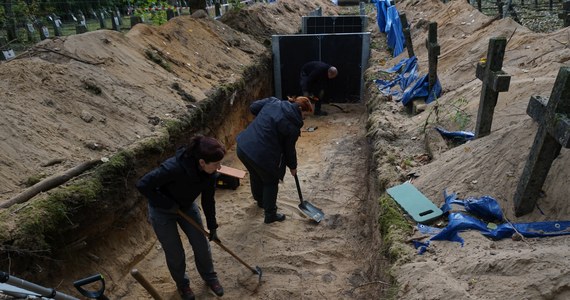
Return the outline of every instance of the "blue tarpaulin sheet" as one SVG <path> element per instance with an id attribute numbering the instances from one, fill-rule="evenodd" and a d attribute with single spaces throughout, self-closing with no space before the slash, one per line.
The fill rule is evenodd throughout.
<path id="1" fill-rule="evenodd" d="M 385 33 L 386 31 L 386 26 L 387 10 L 390 5 L 389 1 L 387 0 L 379 0 L 376 2 L 377 14 L 377 22 L 380 32 Z"/>
<path id="2" fill-rule="evenodd" d="M 570 221 L 550 221 L 523 223 L 518 223 L 504 222 L 499 224 L 489 223 L 484 220 L 503 220 L 503 213 L 495 199 L 489 196 L 484 196 L 480 198 L 476 198 L 470 197 L 465 200 L 460 200 L 456 198 L 456 194 L 450 194 L 444 193 L 446 201 L 441 208 L 443 212 L 449 212 L 452 204 L 463 205 L 469 214 L 459 212 L 449 213 L 447 226 L 443 228 L 429 226 L 422 224 L 418 224 L 417 229 L 423 234 L 431 235 L 431 238 L 425 242 L 415 241 L 414 244 L 420 255 L 425 252 L 431 241 L 442 240 L 457 242 L 464 246 L 464 239 L 458 234 L 468 230 L 476 230 L 486 237 L 496 240 L 507 238 L 511 238 L 513 234 L 518 233 L 524 237 L 532 238 L 539 237 L 548 237 L 566 235 L 570 235 Z"/>
<path id="3" fill-rule="evenodd" d="M 393 50 L 393 57 L 397 56 L 403 52 L 404 44 L 404 38 L 401 24 L 398 12 L 394 5 L 388 7 L 387 11 L 386 26 L 385 32 L 387 33 L 387 37 L 388 47 Z"/>
<path id="4" fill-rule="evenodd" d="M 402 53 L 405 46 L 405 41 L 401 24 L 398 11 L 394 5 L 390 5 L 389 0 L 380 0 L 376 2 L 377 14 L 377 23 L 380 31 L 387 34 L 387 43 L 389 48 L 393 50 L 393 57 L 395 57 Z"/>
<path id="5" fill-rule="evenodd" d="M 375 82 L 383 94 L 392 96 L 395 101 L 401 101 L 403 105 L 406 105 L 415 98 L 426 97 L 426 103 L 431 103 L 438 97 L 441 95 L 441 85 L 438 78 L 432 92 L 428 92 L 429 84 L 427 75 L 418 78 L 417 69 L 417 59 L 414 55 L 414 57 L 403 59 L 390 69 L 384 71 L 388 73 L 397 73 L 398 75 L 392 80 L 385 80 L 377 79 Z M 393 88 L 397 86 L 399 89 Z"/>
<path id="6" fill-rule="evenodd" d="M 454 142 L 463 143 L 468 141 L 474 139 L 475 135 L 473 132 L 465 131 L 448 131 L 440 127 L 435 127 L 435 130 L 438 131 L 443 138 L 450 140 Z"/>

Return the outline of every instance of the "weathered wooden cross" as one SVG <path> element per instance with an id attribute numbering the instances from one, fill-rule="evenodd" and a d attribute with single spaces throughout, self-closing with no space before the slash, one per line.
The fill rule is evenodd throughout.
<path id="1" fill-rule="evenodd" d="M 501 70 L 507 41 L 505 37 L 490 38 L 486 61 L 478 63 L 475 76 L 483 82 L 477 119 L 475 137 L 479 138 L 490 134 L 494 111 L 498 98 L 498 92 L 508 91 L 511 77 Z"/>
<path id="2" fill-rule="evenodd" d="M 428 50 L 428 60 L 429 68 L 428 79 L 429 85 L 428 90 L 430 94 L 437 81 L 437 71 L 438 57 L 440 54 L 440 46 L 437 42 L 437 22 L 430 22 L 428 29 L 428 37 L 426 40 L 426 46 Z"/>
<path id="3" fill-rule="evenodd" d="M 553 161 L 559 154 L 562 147 L 570 148 L 570 67 L 562 67 L 559 72 L 552 91 L 550 99 L 543 98 L 538 96 L 532 96 L 527 107 L 527 114 L 539 123 L 539 127 L 532 146 L 528 159 L 518 184 L 514 197 L 515 215 L 520 216 L 531 212 L 534 208 Z"/>
<path id="4" fill-rule="evenodd" d="M 411 37 L 410 30 L 405 13 L 399 13 L 399 16 L 405 39 L 406 46 L 409 58 L 415 56 Z"/>

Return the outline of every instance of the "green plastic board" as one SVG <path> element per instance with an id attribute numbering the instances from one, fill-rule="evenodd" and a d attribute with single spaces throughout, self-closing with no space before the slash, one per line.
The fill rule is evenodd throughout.
<path id="1" fill-rule="evenodd" d="M 408 213 L 413 220 L 419 223 L 429 223 L 442 216 L 443 212 L 432 202 L 426 197 L 410 183 L 407 182 L 400 185 L 387 189 L 387 193 L 397 202 L 400 207 Z"/>

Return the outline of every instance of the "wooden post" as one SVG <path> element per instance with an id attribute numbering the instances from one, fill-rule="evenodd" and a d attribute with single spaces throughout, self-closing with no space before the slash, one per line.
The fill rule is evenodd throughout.
<path id="1" fill-rule="evenodd" d="M 503 7 L 504 3 L 500 0 L 497 0 L 496 3 L 498 10 L 498 14 L 502 19 L 503 17 Z"/>
<path id="2" fill-rule="evenodd" d="M 475 76 L 483 82 L 478 113 L 476 128 L 475 138 L 479 138 L 490 134 L 494 111 L 498 98 L 498 92 L 508 91 L 510 83 L 510 76 L 501 70 L 507 41 L 505 37 L 490 38 L 486 61 L 478 63 Z"/>
<path id="3" fill-rule="evenodd" d="M 399 16 L 405 39 L 405 45 L 407 49 L 408 53 L 408 55 L 410 58 L 416 55 L 414 53 L 413 47 L 410 30 L 409 27 L 405 13 L 399 13 Z"/>
<path id="4" fill-rule="evenodd" d="M 551 95 L 550 99 L 535 96 L 531 97 L 527 110 L 527 114 L 540 124 L 536 135 L 526 164 L 518 184 L 514 197 L 515 215 L 521 216 L 531 212 L 534 208 L 539 197 L 544 183 L 554 160 L 559 154 L 562 147 L 570 148 L 570 67 L 562 67 L 559 71 Z"/>
<path id="5" fill-rule="evenodd" d="M 566 27 L 570 26 L 570 1 L 565 1 L 562 6 L 563 8 L 563 12 L 558 14 L 558 18 L 563 19 L 564 23 L 564 27 Z"/>
<path id="6" fill-rule="evenodd" d="M 437 81 L 437 71 L 438 57 L 440 53 L 440 46 L 437 42 L 437 22 L 429 22 L 429 28 L 428 37 L 426 41 L 426 46 L 428 50 L 428 61 L 429 66 L 428 81 L 429 82 L 428 91 L 431 92 Z"/>

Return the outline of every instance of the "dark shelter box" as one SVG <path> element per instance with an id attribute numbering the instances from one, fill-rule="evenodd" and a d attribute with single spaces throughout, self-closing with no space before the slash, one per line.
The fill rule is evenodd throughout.
<path id="1" fill-rule="evenodd" d="M 218 176 L 216 180 L 216 184 L 217 188 L 227 189 L 231 189 L 236 190 L 240 185 L 240 180 L 245 176 L 246 172 L 241 170 L 222 165 L 218 172 Z"/>

